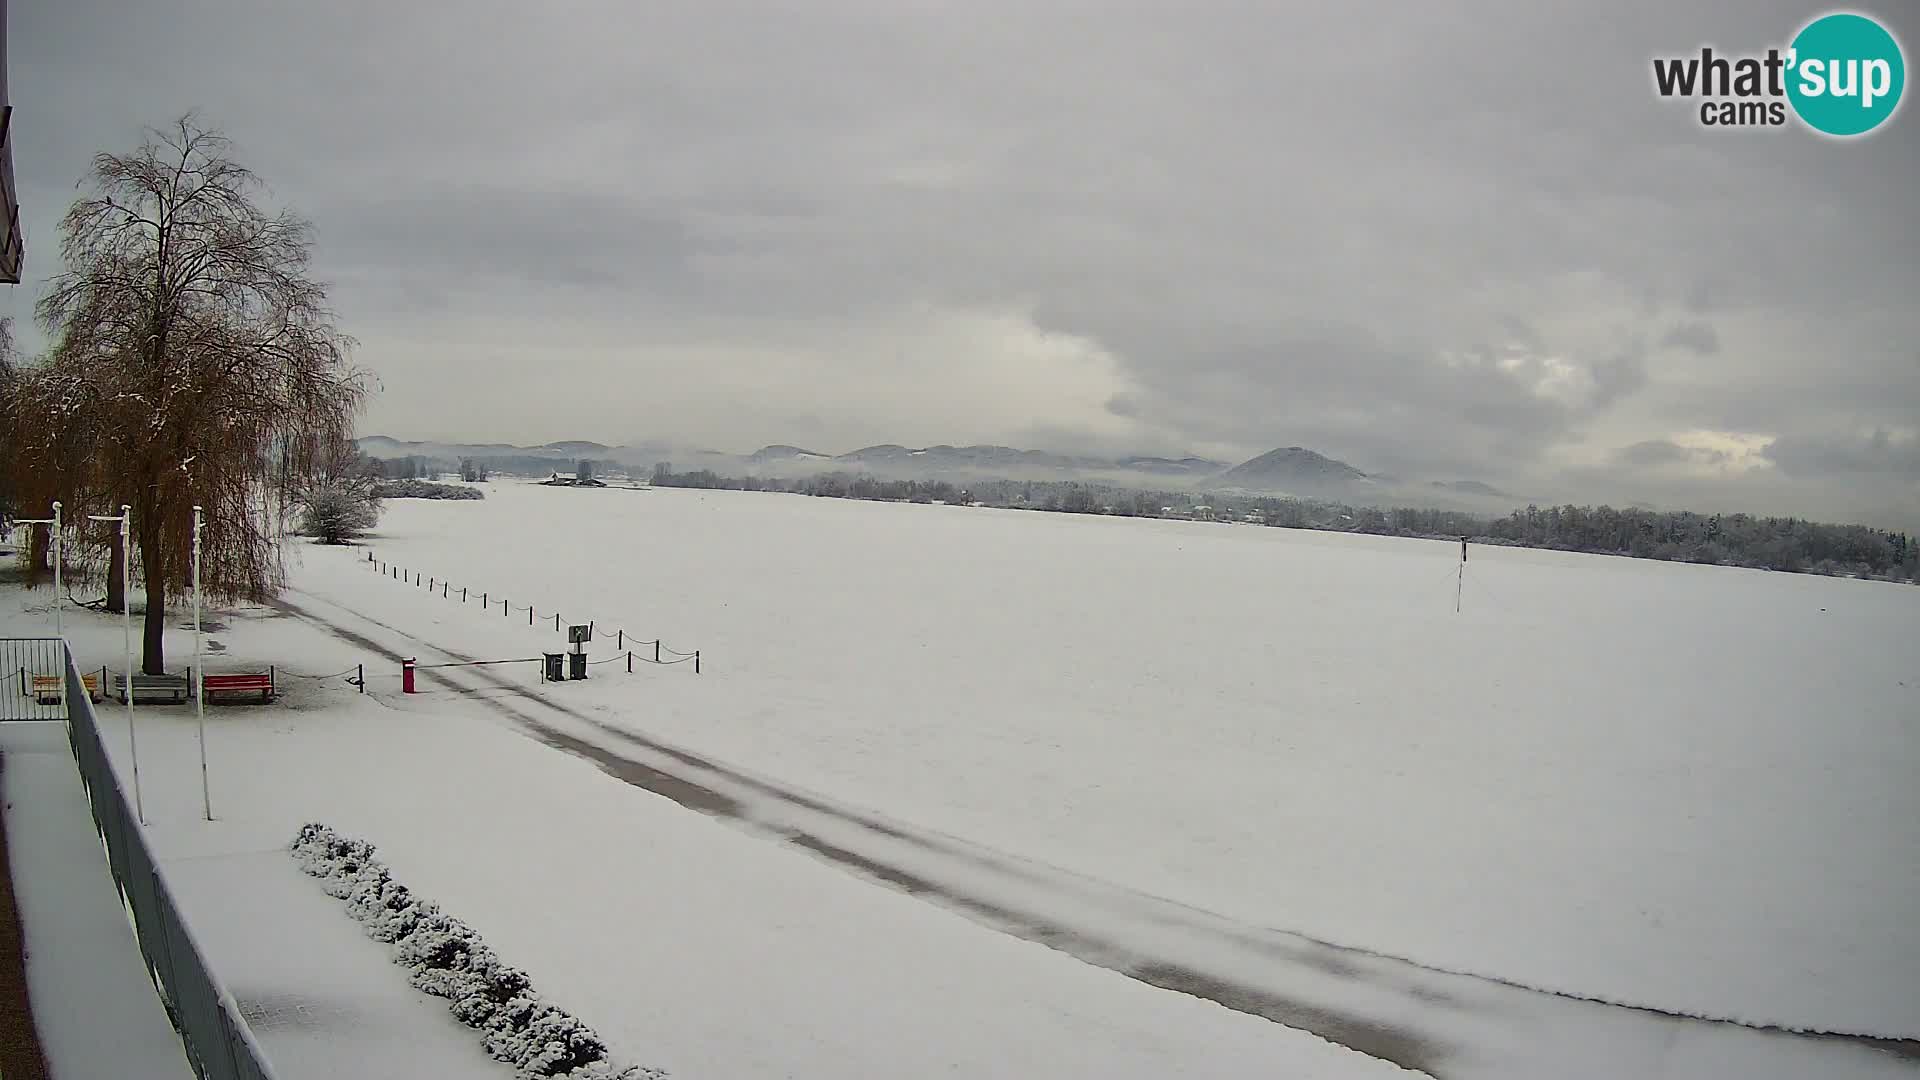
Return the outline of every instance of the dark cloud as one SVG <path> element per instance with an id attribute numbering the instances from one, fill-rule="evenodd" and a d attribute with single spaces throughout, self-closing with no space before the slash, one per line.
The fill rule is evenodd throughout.
<path id="1" fill-rule="evenodd" d="M 1804 477 L 1842 476 L 1854 480 L 1880 475 L 1920 484 L 1920 440 L 1910 432 L 1899 438 L 1885 429 L 1877 429 L 1868 434 L 1855 436 L 1787 436 L 1775 441 L 1765 451 L 1765 455 L 1789 475 Z"/>
<path id="2" fill-rule="evenodd" d="M 1805 4 L 1491 2 L 1468 21 L 1431 3 L 1283 8 L 1224 0 L 905 5 L 837 0 L 791 8 L 718 0 L 537 8 L 483 0 L 459 11 L 379 3 L 127 5 L 68 0 L 11 9 L 15 152 L 32 280 L 54 271 L 55 222 L 94 151 L 131 146 L 142 127 L 200 105 L 284 199 L 316 221 L 319 270 L 385 387 L 368 425 L 404 434 L 523 440 L 668 438 L 745 449 L 791 435 L 829 450 L 870 442 L 1018 440 L 1230 455 L 1298 444 L 1403 476 L 1470 476 L 1556 497 L 1628 500 L 1671 484 L 1669 463 L 1617 451 L 1700 430 L 1775 439 L 1777 468 L 1727 472 L 1696 491 L 1789 510 L 1810 496 L 1791 477 L 1845 476 L 1859 514 L 1909 498 L 1901 470 L 1852 468 L 1847 432 L 1884 430 L 1894 459 L 1920 413 L 1917 365 L 1920 115 L 1907 107 L 1888 132 L 1842 145 L 1795 130 L 1713 134 L 1649 88 L 1650 58 L 1715 45 L 1764 50 L 1805 21 Z M 1920 21 L 1888 12 L 1906 42 L 1920 41 Z M 569 378 L 596 388 L 591 396 L 552 389 Z"/>
<path id="3" fill-rule="evenodd" d="M 1620 449 L 1613 455 L 1613 461 L 1620 465 L 1643 467 L 1689 464 L 1713 465 L 1726 462 L 1729 456 L 1726 452 L 1703 447 L 1685 447 L 1669 440 L 1645 440 Z"/>

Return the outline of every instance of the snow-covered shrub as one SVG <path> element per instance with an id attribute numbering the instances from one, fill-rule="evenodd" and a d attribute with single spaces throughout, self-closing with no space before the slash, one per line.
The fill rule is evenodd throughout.
<path id="1" fill-rule="evenodd" d="M 540 1000 L 524 971 L 504 964 L 471 927 L 415 896 L 375 857 L 373 845 L 338 834 L 324 824 L 304 825 L 289 849 L 306 873 L 320 880 L 324 892 L 346 902 L 347 910 L 375 939 L 392 944 L 394 960 L 408 970 L 409 983 L 424 992 L 447 999 L 456 1019 L 483 1032 L 483 1046 L 491 1056 L 514 1066 L 518 1075 L 529 1080 L 664 1080 L 665 1071 L 641 1066 L 616 1067 L 608 1059 L 606 1042 L 576 1017 Z"/>
<path id="2" fill-rule="evenodd" d="M 301 531 L 328 544 L 348 544 L 376 525 L 381 509 L 379 498 L 374 495 L 370 481 L 358 477 L 337 479 L 314 485 L 302 493 Z"/>

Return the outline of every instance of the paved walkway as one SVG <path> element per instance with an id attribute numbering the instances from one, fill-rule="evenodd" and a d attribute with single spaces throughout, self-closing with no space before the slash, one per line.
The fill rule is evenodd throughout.
<path id="1" fill-rule="evenodd" d="M 0 810 L 6 834 L 7 867 L 24 941 L 26 997 L 50 1075 L 56 1080 L 138 1076 L 146 1080 L 191 1080 L 193 1074 L 148 973 L 117 892 L 60 722 L 0 722 Z"/>

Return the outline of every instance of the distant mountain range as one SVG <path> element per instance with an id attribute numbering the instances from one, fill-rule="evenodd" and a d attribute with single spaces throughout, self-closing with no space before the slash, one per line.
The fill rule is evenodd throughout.
<path id="1" fill-rule="evenodd" d="M 1153 490 L 1188 489 L 1332 499 L 1361 504 L 1419 505 L 1484 511 L 1510 508 L 1517 500 L 1492 486 L 1476 480 L 1431 480 L 1421 483 L 1365 472 L 1350 464 L 1297 445 L 1276 449 L 1237 465 L 1195 456 L 1178 458 L 1135 456 L 1112 458 L 1070 455 L 992 445 L 910 447 L 898 444 L 879 444 L 836 455 L 785 444 L 770 445 L 745 455 L 650 442 L 615 446 L 589 441 L 563 441 L 530 446 L 402 440 L 376 434 L 358 440 L 361 451 L 375 457 L 420 456 L 452 469 L 465 457 L 485 460 L 495 472 L 545 473 L 565 470 L 582 457 L 644 475 L 663 462 L 678 472 L 706 469 L 722 474 L 790 478 L 835 471 L 861 471 L 892 479 L 1082 481 Z"/>

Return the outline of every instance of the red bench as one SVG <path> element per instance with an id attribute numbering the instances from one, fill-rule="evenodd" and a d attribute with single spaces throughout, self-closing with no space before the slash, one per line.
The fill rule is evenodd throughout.
<path id="1" fill-rule="evenodd" d="M 271 701 L 276 693 L 274 674 L 271 669 L 265 673 L 207 673 L 202 676 L 202 689 L 204 694 L 210 695 L 228 693 L 260 693 L 262 702 Z"/>

